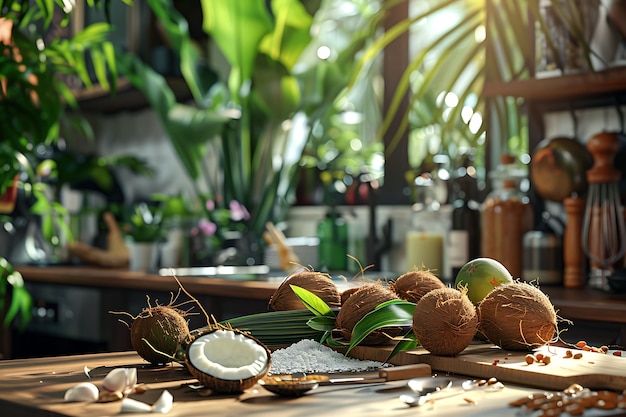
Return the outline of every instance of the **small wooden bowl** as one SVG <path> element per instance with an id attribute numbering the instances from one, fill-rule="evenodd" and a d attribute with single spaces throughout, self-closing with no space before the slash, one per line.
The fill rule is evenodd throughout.
<path id="1" fill-rule="evenodd" d="M 259 383 L 264 389 L 280 396 L 293 397 L 298 397 L 303 395 L 309 391 L 319 387 L 320 379 L 314 375 L 295 378 L 290 375 L 275 375 L 273 376 L 267 376 L 260 380 Z"/>

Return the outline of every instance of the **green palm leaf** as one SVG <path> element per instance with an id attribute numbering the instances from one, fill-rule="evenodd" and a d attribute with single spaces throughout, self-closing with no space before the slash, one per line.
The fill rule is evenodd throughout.
<path id="1" fill-rule="evenodd" d="M 290 285 L 290 287 L 294 292 L 299 299 L 304 303 L 307 308 L 317 316 L 322 316 L 335 317 L 335 316 L 331 308 L 319 297 L 315 294 L 301 287 L 293 285 Z"/>
<path id="2" fill-rule="evenodd" d="M 347 355 L 352 349 L 363 341 L 368 335 L 374 331 L 386 327 L 401 326 L 411 326 L 413 321 L 413 314 L 415 307 L 415 303 L 399 300 L 392 300 L 381 304 L 372 311 L 367 314 L 354 326 L 350 340 L 350 344 L 346 352 Z"/>

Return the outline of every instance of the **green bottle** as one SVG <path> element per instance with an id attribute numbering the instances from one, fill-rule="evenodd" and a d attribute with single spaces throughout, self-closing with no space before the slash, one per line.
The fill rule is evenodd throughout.
<path id="1" fill-rule="evenodd" d="M 318 254 L 318 270 L 323 272 L 334 271 L 345 271 L 347 268 L 348 228 L 347 222 L 335 209 L 331 209 L 326 215 L 326 217 L 317 224 L 317 234 L 319 239 Z"/>

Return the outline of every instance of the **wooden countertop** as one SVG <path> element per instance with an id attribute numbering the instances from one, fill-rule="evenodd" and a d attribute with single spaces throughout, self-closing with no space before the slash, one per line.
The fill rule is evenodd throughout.
<path id="1" fill-rule="evenodd" d="M 48 267 L 26 266 L 15 267 L 27 281 L 82 286 L 110 288 L 151 290 L 158 291 L 177 291 L 179 287 L 175 279 L 171 277 L 132 271 L 125 269 L 111 269 L 88 267 L 66 267 L 56 266 Z M 195 277 L 180 277 L 179 280 L 185 289 L 193 295 L 206 295 L 250 299 L 268 300 L 278 286 L 278 282 L 232 280 L 217 278 Z"/>
<path id="2" fill-rule="evenodd" d="M 549 297 L 556 309 L 559 316 L 572 320 L 583 320 L 626 324 L 626 294 L 605 292 L 597 289 L 578 289 L 566 288 L 558 286 L 543 286 L 541 288 Z"/>
<path id="3" fill-rule="evenodd" d="M 88 267 L 43 267 L 21 266 L 17 268 L 27 281 L 83 286 L 168 291 L 176 291 L 179 285 L 170 277 L 118 269 L 107 269 Z M 626 324 L 626 298 L 624 294 L 609 293 L 594 289 L 571 289 L 558 286 L 543 286 L 542 290 L 546 292 L 561 317 L 571 320 L 584 320 Z M 243 281 L 204 277 L 181 277 L 180 280 L 185 289 L 193 295 L 202 295 L 261 300 L 269 300 L 281 280 L 265 281 Z"/>
<path id="4" fill-rule="evenodd" d="M 81 416 L 100 417 L 120 414 L 121 402 L 95 403 L 68 403 L 63 400 L 65 391 L 80 382 L 92 382 L 99 387 L 104 376 L 115 367 L 135 367 L 138 371 L 138 382 L 146 385 L 147 391 L 142 394 L 133 394 L 131 398 L 150 404 L 154 403 L 165 389 L 173 395 L 174 405 L 168 416 L 185 417 L 213 415 L 220 416 L 234 416 L 253 415 L 259 417 L 298 417 L 310 415 L 375 417 L 390 416 L 399 417 L 419 415 L 500 417 L 515 416 L 520 409 L 508 406 L 508 403 L 538 390 L 529 388 L 505 385 L 505 389 L 497 392 L 472 392 L 437 401 L 434 405 L 425 405 L 418 409 L 411 408 L 400 402 L 398 390 L 384 390 L 380 388 L 401 387 L 405 383 L 397 381 L 383 385 L 365 385 L 333 387 L 321 387 L 300 398 L 282 398 L 268 392 L 258 385 L 240 395 L 220 395 L 202 390 L 194 390 L 190 386 L 196 382 L 181 365 L 176 364 L 162 367 L 152 367 L 144 362 L 133 352 L 112 353 L 46 358 L 0 361 L 0 407 L 3 416 L 20 417 L 77 417 Z M 91 380 L 85 374 L 85 367 L 90 369 Z M 475 404 L 470 404 L 465 398 L 470 398 Z M 463 379 L 457 378 L 455 384 Z"/>

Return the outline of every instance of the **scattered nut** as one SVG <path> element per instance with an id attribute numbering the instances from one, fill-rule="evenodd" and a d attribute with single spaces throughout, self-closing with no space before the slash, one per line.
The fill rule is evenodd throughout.
<path id="1" fill-rule="evenodd" d="M 548 392 L 531 394 L 509 403 L 510 406 L 519 407 L 525 407 L 527 413 L 537 410 L 541 410 L 539 416 L 543 417 L 554 416 L 559 416 L 564 412 L 574 416 L 583 415 L 587 409 L 593 408 L 603 410 L 612 410 L 618 408 L 626 407 L 626 403 L 623 399 L 623 393 L 620 393 L 608 390 L 593 391 L 578 384 L 573 384 L 561 392 L 552 393 Z"/>

